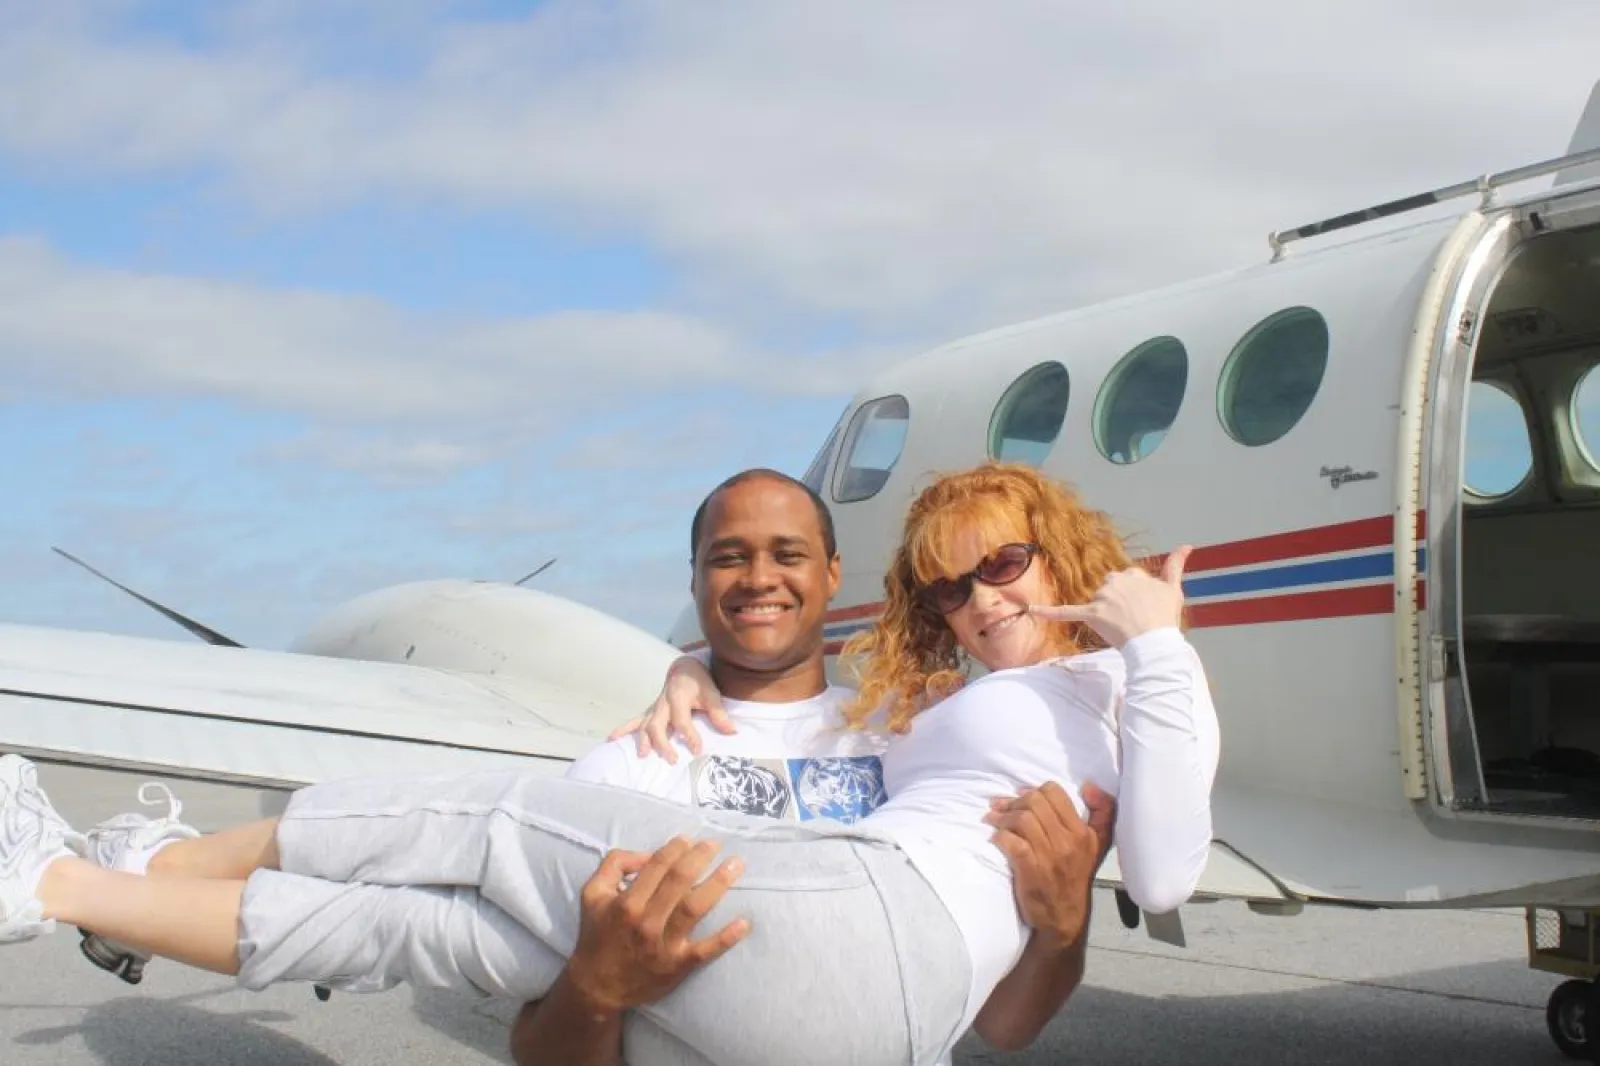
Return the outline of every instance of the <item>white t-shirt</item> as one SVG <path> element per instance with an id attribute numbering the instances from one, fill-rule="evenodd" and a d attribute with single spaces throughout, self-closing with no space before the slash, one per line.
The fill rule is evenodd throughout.
<path id="1" fill-rule="evenodd" d="M 723 700 L 738 730 L 729 736 L 701 723 L 702 755 L 692 756 L 675 735 L 679 756 L 675 765 L 654 753 L 639 759 L 632 737 L 606 743 L 573 763 L 567 773 L 569 777 L 631 789 L 684 804 L 792 820 L 826 818 L 848 823 L 864 817 L 885 800 L 881 756 L 887 739 L 878 733 L 846 729 L 841 711 L 855 693 L 846 687 L 831 686 L 812 699 L 788 703 Z"/>
<path id="2" fill-rule="evenodd" d="M 992 799 L 1057 780 L 1086 816 L 1080 792 L 1088 782 L 1119 798 L 1115 838 L 1125 886 L 1134 900 L 1152 913 L 1171 910 L 1188 897 L 1205 865 L 1211 834 L 1209 795 L 1220 751 L 1216 715 L 1197 655 L 1176 628 L 1143 633 L 1118 651 L 1105 651 L 989 674 L 916 716 L 909 733 L 896 738 L 882 757 L 888 798 L 865 824 L 899 844 L 950 910 L 970 952 L 974 974 L 960 1032 L 965 1032 L 998 982 L 1015 966 L 1029 934 L 1015 906 L 1009 863 L 991 839 L 995 830 L 983 821 Z"/>

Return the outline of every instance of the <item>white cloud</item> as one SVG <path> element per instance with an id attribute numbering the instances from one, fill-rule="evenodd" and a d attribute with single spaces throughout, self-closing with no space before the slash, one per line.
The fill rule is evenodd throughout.
<path id="1" fill-rule="evenodd" d="M 413 434 L 383 430 L 363 432 L 337 429 L 315 429 L 291 438 L 269 444 L 260 450 L 259 457 L 271 463 L 306 464 L 320 471 L 335 470 L 370 476 L 380 488 L 398 488 L 435 483 L 465 469 L 491 460 L 512 445 L 498 435 L 474 434 L 468 426 L 448 437 L 419 431 Z"/>
<path id="2" fill-rule="evenodd" d="M 246 5 L 231 22 L 272 32 L 224 34 L 222 50 L 203 53 L 146 36 L 121 40 L 115 22 L 26 15 L 18 4 L 0 44 L 0 149 L 33 164 L 130 173 L 205 167 L 265 210 L 314 210 L 376 195 L 514 209 L 648 239 L 688 268 L 684 291 L 723 307 L 859 313 L 915 330 L 1038 312 L 1261 255 L 1264 231 L 1560 151 L 1591 81 L 1600 13 L 1590 0 L 1553 0 L 1537 13 L 1537 48 L 1508 48 L 1488 0 L 1331 0 L 1318 4 L 1236 3 L 1226 11 L 1169 2 L 1132 7 L 1021 0 L 1003 6 L 907 0 L 735 6 L 640 0 L 602 6 L 559 0 L 518 21 L 444 24 L 439 6 L 413 2 L 390 39 L 408 63 L 398 72 L 329 75 L 307 8 Z M 349 21 L 363 4 L 338 5 Z"/>
<path id="3" fill-rule="evenodd" d="M 440 525 L 455 536 L 474 535 L 493 542 L 502 542 L 515 538 L 537 537 L 546 534 L 582 531 L 595 525 L 595 514 L 587 507 L 582 513 L 569 507 L 552 508 L 552 501 L 547 499 L 536 504 L 505 502 L 483 507 L 464 508 L 450 511 L 440 516 Z"/>
<path id="4" fill-rule="evenodd" d="M 218 396 L 261 408 L 350 422 L 569 414 L 589 403 L 716 382 L 784 383 L 763 373 L 760 357 L 712 322 L 664 312 L 561 312 L 536 317 L 476 319 L 414 313 L 370 298 L 309 291 L 272 290 L 196 277 L 151 275 L 75 264 L 35 240 L 0 237 L 0 366 L 16 380 L 78 396 Z"/>
<path id="5" fill-rule="evenodd" d="M 774 453 L 792 450 L 796 446 L 818 448 L 826 428 L 810 427 L 805 437 L 797 442 L 790 423 L 768 404 L 729 405 L 724 408 L 688 407 L 634 422 L 625 428 L 585 432 L 550 457 L 552 462 L 563 469 L 599 473 L 628 468 L 660 478 L 697 465 L 712 465 L 730 470 L 773 460 Z"/>

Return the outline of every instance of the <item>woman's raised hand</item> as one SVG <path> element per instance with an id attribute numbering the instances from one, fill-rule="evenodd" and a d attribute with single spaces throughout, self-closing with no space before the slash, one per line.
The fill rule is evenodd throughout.
<path id="1" fill-rule="evenodd" d="M 1181 578 L 1192 546 L 1185 545 L 1169 554 L 1163 564 L 1161 576 L 1156 578 L 1142 568 L 1134 567 L 1111 574 L 1089 603 L 1068 605 L 1030 605 L 1030 614 L 1053 621 L 1082 623 L 1089 626 L 1109 644 L 1119 648 L 1134 637 L 1157 629 L 1180 626 L 1184 601 Z"/>

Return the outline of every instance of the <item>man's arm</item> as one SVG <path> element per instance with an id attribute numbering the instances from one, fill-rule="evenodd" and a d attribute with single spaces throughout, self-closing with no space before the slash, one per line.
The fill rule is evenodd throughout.
<path id="1" fill-rule="evenodd" d="M 588 1000 L 573 984 L 564 970 L 544 1000 L 526 1003 L 516 1017 L 511 1030 L 510 1050 L 515 1066 L 543 1066 L 547 1064 L 568 1064 L 572 1066 L 623 1066 L 621 1054 L 623 1011 L 610 1011 Z"/>
<path id="2" fill-rule="evenodd" d="M 1019 910 L 1033 931 L 1017 964 L 995 988 L 974 1020 L 974 1029 L 991 1047 L 1012 1052 L 1029 1046 L 1075 991 L 1084 974 L 1093 879 L 1110 846 L 1116 801 L 1089 785 L 1083 795 L 1091 817 L 1086 825 L 1059 784 L 1049 783 L 1014 800 L 998 801 L 988 820 L 998 828 L 994 839 L 1012 866 Z"/>
<path id="3" fill-rule="evenodd" d="M 1072 944 L 1061 944 L 1053 935 L 1034 930 L 1017 964 L 995 988 L 974 1021 L 974 1028 L 989 1046 L 1001 1051 L 1016 1051 L 1028 1047 L 1076 990 L 1082 979 L 1086 962 L 1087 930 Z"/>
<path id="4" fill-rule="evenodd" d="M 515 1066 L 621 1066 L 622 1021 L 627 1009 L 660 1000 L 697 968 L 720 957 L 748 934 L 749 923 L 738 919 L 711 936 L 697 941 L 688 939 L 702 918 L 715 907 L 743 870 L 738 859 L 729 859 L 703 881 L 698 880 L 716 852 L 717 844 L 675 838 L 653 854 L 611 851 L 582 890 L 580 932 L 572 957 L 544 1000 L 523 1006 L 511 1031 L 511 1052 Z"/>

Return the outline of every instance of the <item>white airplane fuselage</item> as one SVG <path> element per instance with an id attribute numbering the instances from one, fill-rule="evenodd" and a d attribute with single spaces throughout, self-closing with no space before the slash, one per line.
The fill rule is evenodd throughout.
<path id="1" fill-rule="evenodd" d="M 1466 619 L 1600 621 L 1600 561 L 1587 562 L 1600 522 L 1600 470 L 1569 461 L 1583 450 L 1561 435 L 1561 412 L 1534 427 L 1535 473 L 1505 500 L 1475 501 L 1462 487 L 1462 445 L 1471 380 L 1515 372 L 1534 396 L 1548 396 L 1585 361 L 1600 362 L 1600 185 L 1589 182 L 1316 250 L 1293 247 L 1280 258 L 1235 273 L 970 337 L 905 362 L 858 391 L 808 477 L 830 503 L 838 530 L 845 580 L 828 616 L 829 651 L 875 616 L 882 576 L 908 503 L 933 474 L 983 462 L 1005 390 L 1037 365 L 1059 362 L 1069 378 L 1065 414 L 1039 465 L 1111 515 L 1142 555 L 1195 544 L 1186 576 L 1192 639 L 1204 659 L 1223 727 L 1212 864 L 1198 894 L 1407 906 L 1555 904 L 1600 907 L 1600 810 L 1524 810 L 1484 788 L 1480 747 L 1487 732 L 1516 733 L 1515 710 L 1475 716 L 1461 665 Z M 1327 361 L 1308 408 L 1268 443 L 1243 444 L 1222 422 L 1240 371 L 1229 355 L 1271 316 L 1303 307 L 1326 323 Z M 1112 462 L 1095 438 L 1102 386 L 1124 357 L 1159 337 L 1181 342 L 1188 367 L 1176 416 L 1138 462 Z M 852 418 L 878 400 L 903 396 L 903 442 L 879 492 L 841 503 Z M 681 647 L 700 637 L 688 610 L 670 636 Z M 1292 367 L 1260 394 L 1296 387 Z"/>

